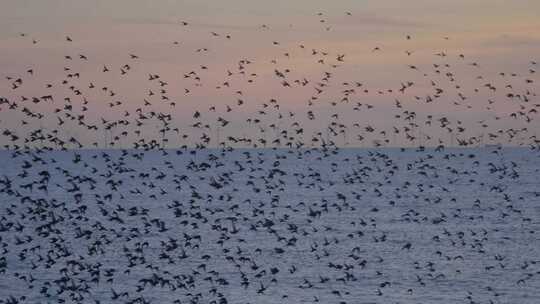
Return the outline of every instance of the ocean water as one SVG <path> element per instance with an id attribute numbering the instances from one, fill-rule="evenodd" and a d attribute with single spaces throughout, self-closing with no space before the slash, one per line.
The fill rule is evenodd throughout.
<path id="1" fill-rule="evenodd" d="M 418 150 L 380 149 L 301 150 L 239 149 L 233 151 L 207 150 L 126 151 L 112 150 L 58 151 L 19 153 L 0 151 L 0 303 L 410 303 L 540 303 L 540 152 L 524 148 Z"/>

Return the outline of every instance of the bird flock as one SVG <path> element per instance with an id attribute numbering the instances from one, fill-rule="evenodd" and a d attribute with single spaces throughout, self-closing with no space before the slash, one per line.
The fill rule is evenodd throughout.
<path id="1" fill-rule="evenodd" d="M 308 42 L 268 39 L 263 47 L 271 58 L 232 57 L 229 69 L 211 62 L 214 48 L 173 40 L 166 48 L 180 48 L 196 56 L 188 69 L 171 77 L 145 69 L 145 57 L 134 50 L 123 55 L 123 61 L 105 63 L 82 50 L 77 36 L 64 36 L 59 74 L 43 73 L 36 65 L 20 71 L 7 71 L 0 88 L 1 167 L 0 172 L 0 303 L 500 303 L 537 303 L 540 298 L 540 193 L 537 178 L 540 174 L 537 76 L 535 59 L 524 58 L 521 71 L 492 71 L 481 61 L 461 52 L 435 51 L 430 58 L 417 58 L 414 32 L 400 38 L 407 46 L 402 52 L 404 80 L 381 86 L 370 83 L 369 76 L 355 70 L 355 54 L 312 47 Z M 331 20 L 356 17 L 352 11 L 337 17 L 315 12 L 313 22 L 322 34 L 340 30 Z M 219 40 L 217 45 L 235 42 L 236 34 L 211 29 L 203 40 Z M 383 45 L 367 47 L 364 55 L 384 62 L 387 50 Z M 39 50 L 42 40 L 30 33 L 21 33 L 17 40 Z M 271 37 L 272 25 L 253 25 L 262 38 Z M 173 24 L 183 33 L 198 25 L 183 19 Z M 309 72 L 294 66 L 298 61 L 306 62 Z M 216 100 L 200 102 L 207 93 Z M 454 37 L 440 37 L 441 44 L 451 41 Z"/>

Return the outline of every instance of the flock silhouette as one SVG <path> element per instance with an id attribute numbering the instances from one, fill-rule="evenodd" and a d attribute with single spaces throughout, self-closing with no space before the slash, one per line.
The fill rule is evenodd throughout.
<path id="1" fill-rule="evenodd" d="M 41 83 L 40 70 L 32 67 L 5 75 L 0 101 L 0 124 L 4 146 L 0 179 L 0 303 L 486 303 L 536 303 L 540 297 L 540 222 L 538 178 L 540 172 L 536 85 L 536 60 L 524 58 L 525 70 L 490 74 L 483 70 L 483 63 L 464 54 L 437 51 L 429 65 L 406 61 L 402 66 L 412 77 L 386 87 L 372 87 L 365 82 L 340 76 L 352 54 L 313 48 L 302 42 L 293 45 L 270 39 L 265 47 L 276 56 L 260 68 L 258 58 L 237 60 L 234 69 L 217 70 L 210 64 L 197 62 L 198 68 L 169 79 L 157 73 L 144 71 L 144 57 L 134 52 L 124 54 L 125 61 L 114 65 L 101 63 L 87 54 L 73 52 L 78 37 L 70 35 L 62 39 L 66 49 L 61 74 Z M 124 99 L 114 85 L 134 74 L 146 76 L 145 96 L 135 101 Z M 222 91 L 225 102 L 194 110 L 182 101 L 195 91 Z M 322 74 L 310 77 L 282 62 L 299 55 L 313 66 L 321 67 Z M 428 114 L 419 108 L 452 108 L 458 113 L 485 111 L 484 119 L 470 122 L 458 115 Z M 276 88 L 266 100 L 257 103 L 248 91 L 266 74 L 264 84 Z M 306 103 L 293 109 L 282 96 L 306 93 Z M 314 14 L 324 33 L 335 29 L 322 12 Z M 404 34 L 402 39 L 410 43 L 404 58 L 415 58 L 414 34 Z M 233 34 L 209 30 L 207 39 L 236 40 Z M 42 41 L 24 32 L 19 38 L 37 48 Z M 370 56 L 385 57 L 384 46 L 368 46 Z M 200 46 L 192 51 L 209 57 L 215 50 Z M 225 76 L 217 83 L 205 83 L 209 73 Z M 182 19 L 177 26 L 185 31 L 196 25 Z M 273 30 L 270 25 L 253 25 L 262 33 Z M 356 18 L 353 12 L 344 12 L 340 18 Z M 180 41 L 171 41 L 171 47 L 187 47 Z M 87 77 L 89 67 L 98 73 L 96 78 Z M 104 84 L 103 78 L 120 80 Z M 381 118 L 390 125 L 379 126 Z M 384 105 L 372 100 L 385 99 Z"/>

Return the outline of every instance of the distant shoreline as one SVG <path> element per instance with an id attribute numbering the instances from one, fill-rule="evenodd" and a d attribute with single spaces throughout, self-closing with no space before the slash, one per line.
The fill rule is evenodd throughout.
<path id="1" fill-rule="evenodd" d="M 160 152 L 164 151 L 169 152 L 181 151 L 185 152 L 196 151 L 311 151 L 357 150 L 360 151 L 393 151 L 400 150 L 404 152 L 409 151 L 421 152 L 424 151 L 434 151 L 438 149 L 435 146 L 423 147 L 346 147 L 332 146 L 327 148 L 317 147 L 288 148 L 282 147 L 232 147 L 218 148 L 214 147 L 200 148 L 190 147 L 184 148 L 180 147 L 174 148 L 156 148 L 152 149 L 130 148 L 78 148 L 74 149 L 68 148 L 64 149 L 32 147 L 28 148 L 11 149 L 1 148 L 0 152 L 31 151 L 62 152 L 81 151 L 129 151 L 152 152 Z M 444 147 L 440 150 L 504 150 L 540 150 L 540 147 L 528 146 L 484 146 L 480 147 L 460 146 L 454 146 L 450 147 Z"/>

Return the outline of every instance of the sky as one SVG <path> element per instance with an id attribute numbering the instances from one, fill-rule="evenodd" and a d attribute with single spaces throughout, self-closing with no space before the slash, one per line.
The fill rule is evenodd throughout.
<path id="1" fill-rule="evenodd" d="M 528 128 L 527 136 L 536 135 L 538 120 L 509 119 L 508 114 L 518 111 L 529 112 L 538 102 L 533 90 L 537 87 L 538 73 L 531 73 L 531 62 L 540 60 L 540 2 L 531 0 L 449 1 L 417 0 L 405 1 L 323 1 L 317 0 L 277 1 L 171 1 L 120 0 L 116 1 L 0 0 L 0 96 L 13 99 L 54 94 L 56 105 L 42 104 L 28 105 L 47 115 L 37 123 L 16 115 L 3 104 L 0 111 L 0 126 L 25 134 L 37 127 L 51 130 L 57 127 L 58 118 L 51 112 L 65 96 L 70 96 L 80 109 L 80 96 L 75 96 L 62 81 L 69 72 L 80 72 L 81 79 L 69 79 L 70 83 L 81 90 L 91 105 L 86 113 L 90 120 L 113 120 L 140 107 L 145 97 L 160 111 L 172 113 L 177 126 L 194 138 L 199 131 L 191 129 L 193 111 L 201 111 L 204 119 L 215 122 L 221 116 L 231 122 L 222 136 L 261 131 L 276 121 L 277 113 L 261 107 L 271 99 L 277 99 L 283 113 L 290 111 L 302 113 L 314 108 L 318 118 L 311 122 L 304 114 L 279 121 L 285 129 L 298 119 L 312 135 L 333 121 L 332 114 L 339 113 L 339 121 L 347 126 L 349 134 L 343 136 L 342 145 L 361 133 L 363 137 L 374 136 L 364 144 L 371 145 L 376 135 L 359 132 L 367 126 L 389 133 L 403 109 L 394 107 L 397 98 L 407 110 L 418 112 L 419 116 L 449 117 L 456 128 L 461 124 L 466 125 L 469 137 L 500 130 Z M 160 87 L 148 81 L 148 74 L 157 74 L 168 83 L 165 95 L 177 103 L 173 108 L 148 95 L 148 90 L 159 91 Z M 344 83 L 361 82 L 368 92 L 354 93 L 346 104 L 330 105 L 343 98 Z M 436 139 L 453 140 L 443 128 L 425 126 L 415 134 L 424 132 L 433 135 L 424 142 L 436 144 Z M 532 92 L 528 103 L 508 101 L 504 87 L 510 84 L 515 92 Z M 310 85 L 284 88 L 274 72 L 287 70 L 288 81 L 307 79 Z M 314 84 L 322 82 L 326 71 L 332 74 L 331 80 L 311 107 L 306 104 L 314 94 Z M 423 99 L 432 93 L 433 81 L 446 92 L 439 103 L 418 102 L 418 95 Z M 93 137 L 68 120 L 61 128 L 91 143 Z M 260 110 L 265 110 L 265 128 L 246 126 L 246 119 L 254 117 Z M 24 85 L 14 91 L 6 77 L 24 78 Z M 405 94 L 396 93 L 402 82 L 412 81 L 415 85 Z M 239 75 L 238 61 L 248 59 L 247 75 Z M 99 88 L 106 87 L 116 95 L 87 89 L 90 82 Z M 125 63 L 132 67 L 126 76 L 118 72 Z M 183 76 L 195 70 L 201 81 Z M 498 87 L 497 93 L 485 89 L 486 82 Z M 408 140 L 393 138 L 394 145 L 406 145 Z M 122 106 L 110 108 L 107 104 L 121 100 Z M 362 103 L 361 110 L 353 111 L 354 103 Z M 113 73 L 103 74 L 103 66 L 109 67 Z M 447 72 L 455 76 L 456 81 L 448 81 Z M 489 128 L 482 127 L 480 121 L 489 121 Z M 336 61 L 337 55 L 345 55 L 343 62 Z M 433 64 L 442 65 L 437 75 Z M 136 54 L 140 59 L 132 60 L 128 54 Z M 244 106 L 236 106 L 238 98 L 243 100 Z M 89 60 L 79 60 L 79 54 L 84 54 Z M 374 105 L 373 110 L 365 109 L 365 104 Z M 500 77 L 501 72 L 517 75 Z M 497 100 L 493 105 L 486 103 L 488 99 Z M 216 105 L 216 113 L 207 111 Z M 215 128 L 206 133 L 218 134 Z M 526 85 L 525 78 L 535 81 Z M 25 72 L 33 68 L 33 76 Z M 179 138 L 171 141 L 180 145 Z M 74 41 L 67 43 L 66 35 Z"/>

